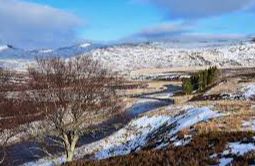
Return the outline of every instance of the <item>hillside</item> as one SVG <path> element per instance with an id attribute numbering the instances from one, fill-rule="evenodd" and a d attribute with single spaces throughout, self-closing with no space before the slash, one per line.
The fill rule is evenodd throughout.
<path id="1" fill-rule="evenodd" d="M 178 47 L 171 43 L 145 43 L 131 44 L 105 45 L 85 43 L 69 47 L 65 47 L 57 49 L 48 49 L 28 51 L 20 49 L 9 48 L 4 50 L 5 46 L 0 53 L 0 63 L 6 67 L 10 64 L 16 68 L 22 70 L 26 64 L 32 63 L 35 56 L 60 56 L 66 58 L 82 55 L 83 56 L 91 56 L 95 59 L 100 61 L 104 65 L 113 69 L 116 71 L 124 73 L 128 73 L 133 70 L 151 68 L 165 68 L 188 67 L 209 66 L 216 65 L 220 67 L 245 67 L 252 66 L 255 62 L 255 43 L 244 42 L 246 43 L 218 44 L 209 44 L 202 46 L 195 46 L 192 48 L 182 47 Z"/>
<path id="2" fill-rule="evenodd" d="M 151 43 L 149 44 L 141 44 L 133 46 L 125 45 L 109 47 L 109 48 L 93 50 L 85 55 L 86 56 L 90 55 L 94 58 L 102 62 L 106 65 L 118 71 L 130 71 L 139 69 L 150 68 L 158 68 L 191 67 L 216 65 L 220 67 L 248 66 L 252 66 L 255 62 L 255 44 L 246 43 L 244 44 L 237 44 L 221 46 L 217 46 L 197 48 L 177 48 L 167 47 L 162 44 Z"/>
<path id="3" fill-rule="evenodd" d="M 123 108 L 120 113 L 104 122 L 97 122 L 91 121 L 92 132 L 84 134 L 78 142 L 74 154 L 74 162 L 66 163 L 66 157 L 63 149 L 48 148 L 45 152 L 43 144 L 32 135 L 44 130 L 40 128 L 46 121 L 46 115 L 37 109 L 43 106 L 36 100 L 21 100 L 34 93 L 42 89 L 33 89 L 26 73 L 16 73 L 10 81 L 12 83 L 1 92 L 7 96 L 0 103 L 0 123 L 2 130 L 0 139 L 2 140 L 14 129 L 19 132 L 6 143 L 6 149 L 8 157 L 4 164 L 30 166 L 38 165 L 47 166 L 66 164 L 71 166 L 88 165 L 217 165 L 239 164 L 243 163 L 254 164 L 255 139 L 254 122 L 255 116 L 254 112 L 255 86 L 255 70 L 252 63 L 255 59 L 255 45 L 251 43 L 208 47 L 202 47 L 194 49 L 188 48 L 174 48 L 157 43 L 143 43 L 130 45 L 118 45 L 96 48 L 89 51 L 82 56 L 91 56 L 101 62 L 106 66 L 122 73 L 128 73 L 126 78 L 118 91 L 118 96 L 123 102 Z M 219 69 L 218 80 L 213 84 L 200 91 L 194 91 L 189 95 L 183 94 L 182 81 L 197 73 L 207 66 L 215 65 L 224 67 Z M 54 50 L 40 50 L 48 56 Z M 2 53 L 14 48 L 2 47 Z M 90 47 L 86 43 L 77 47 Z M 65 63 L 73 59 L 69 57 L 65 59 Z M 26 61 L 31 62 L 31 58 Z M 130 75 L 129 71 L 133 71 Z"/>
<path id="4" fill-rule="evenodd" d="M 146 86 L 139 87 L 127 90 L 127 99 L 130 103 L 125 116 L 131 118 L 125 122 L 122 120 L 113 123 L 113 126 L 120 126 L 104 136 L 91 142 L 79 145 L 75 154 L 75 162 L 65 164 L 72 166 L 95 165 L 166 165 L 226 165 L 230 163 L 237 165 L 241 163 L 254 164 L 255 139 L 254 118 L 255 74 L 254 69 L 250 69 L 251 73 L 247 74 L 245 69 L 229 69 L 223 72 L 222 81 L 204 92 L 187 96 L 181 93 L 181 84 L 178 80 L 174 81 L 142 81 Z M 38 161 L 29 162 L 23 165 L 29 166 L 32 165 L 53 165 L 65 162 L 65 155 L 59 155 L 54 157 L 41 157 Z"/>

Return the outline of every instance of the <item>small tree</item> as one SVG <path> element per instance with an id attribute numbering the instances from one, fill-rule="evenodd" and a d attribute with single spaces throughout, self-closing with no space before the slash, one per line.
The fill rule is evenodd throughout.
<path id="1" fill-rule="evenodd" d="M 182 83 L 183 89 L 186 95 L 192 94 L 193 90 L 193 85 L 192 87 L 191 79 L 187 79 L 183 80 L 183 85 Z"/>
<path id="2" fill-rule="evenodd" d="M 88 57 L 79 57 L 68 61 L 58 58 L 37 58 L 37 67 L 28 69 L 31 81 L 31 84 L 34 88 L 33 95 L 29 94 L 32 98 L 40 103 L 40 109 L 45 113 L 46 119 L 46 124 L 44 133 L 46 133 L 48 137 L 55 138 L 56 144 L 60 145 L 64 148 L 66 155 L 66 159 L 68 162 L 73 160 L 75 149 L 80 136 L 89 131 L 91 125 L 101 122 L 118 112 L 121 102 L 116 93 L 116 88 L 120 82 L 120 79 L 101 67 L 101 66 L 98 62 L 93 60 Z"/>

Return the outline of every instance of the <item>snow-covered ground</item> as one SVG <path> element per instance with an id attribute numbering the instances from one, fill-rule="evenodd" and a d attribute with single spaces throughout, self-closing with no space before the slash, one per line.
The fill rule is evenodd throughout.
<path id="1" fill-rule="evenodd" d="M 132 120 L 128 125 L 114 134 L 104 139 L 82 147 L 77 150 L 77 154 L 91 154 L 95 153 L 95 159 L 102 159 L 120 155 L 125 155 L 140 149 L 145 145 L 148 140 L 150 135 L 157 133 L 158 128 L 165 126 L 169 126 L 169 133 L 165 133 L 170 138 L 174 137 L 177 133 L 183 129 L 194 125 L 202 121 L 204 121 L 221 116 L 218 113 L 213 111 L 207 107 L 201 108 L 195 108 L 186 110 L 183 114 L 175 117 L 163 115 L 159 116 L 156 115 L 149 117 L 145 115 L 137 119 Z"/>
<path id="2" fill-rule="evenodd" d="M 243 128 L 247 130 L 254 130 L 255 132 L 255 120 L 250 120 L 252 121 L 244 121 L 242 125 Z"/>
<path id="3" fill-rule="evenodd" d="M 193 108 L 185 110 L 181 115 L 174 116 L 166 115 L 159 115 L 149 116 L 145 115 L 133 120 L 127 125 L 123 128 L 115 133 L 103 139 L 84 146 L 78 148 L 75 154 L 75 158 L 81 158 L 86 155 L 92 155 L 92 159 L 103 159 L 115 156 L 124 155 L 137 151 L 143 148 L 149 140 L 151 134 L 156 134 L 160 128 L 165 126 L 169 128 L 167 133 L 165 133 L 168 138 L 174 138 L 178 132 L 185 128 L 190 127 L 202 121 L 206 121 L 213 118 L 220 116 L 220 114 L 214 111 L 207 107 L 201 108 Z M 51 160 L 43 159 L 36 162 L 30 163 L 26 163 L 25 166 L 37 165 L 41 165 L 45 166 L 52 165 L 53 161 L 59 163 L 64 162 L 63 157 Z M 181 141 L 180 143 L 176 142 L 176 146 L 182 145 Z"/>
<path id="4" fill-rule="evenodd" d="M 254 138 L 248 142 L 229 142 L 226 146 L 225 150 L 220 154 L 219 155 L 217 154 L 212 155 L 211 158 L 216 158 L 214 157 L 220 156 L 219 163 L 220 166 L 226 166 L 230 164 L 234 160 L 234 156 L 243 156 L 248 153 L 255 151 L 255 138 Z M 255 123 L 254 119 L 250 119 L 252 120 L 244 121 L 243 120 L 242 128 L 243 126 L 243 130 L 255 131 Z"/>
<path id="5" fill-rule="evenodd" d="M 233 158 L 221 158 L 219 161 L 219 166 L 227 166 L 232 162 Z"/>
<path id="6" fill-rule="evenodd" d="M 243 88 L 243 96 L 247 99 L 254 99 L 255 97 L 255 84 L 252 84 L 248 85 L 249 86 Z"/>
<path id="7" fill-rule="evenodd" d="M 232 142 L 228 144 L 225 151 L 223 151 L 222 155 L 221 153 L 221 157 L 219 161 L 220 162 L 219 165 L 221 166 L 225 166 L 229 165 L 233 161 L 233 157 L 230 156 L 242 156 L 250 152 L 255 151 L 255 144 L 253 143 L 246 143 L 236 142 Z M 215 156 L 217 156 L 216 154 Z"/>
<path id="8" fill-rule="evenodd" d="M 247 153 L 251 151 L 254 151 L 255 149 L 255 144 L 253 143 L 248 143 L 232 142 L 234 143 L 229 143 L 228 148 L 229 149 L 223 152 L 225 154 L 229 154 L 229 153 L 237 155 L 242 156 Z"/>
<path id="9" fill-rule="evenodd" d="M 223 90 L 222 92 L 218 92 L 220 96 L 222 99 L 233 100 L 254 100 L 255 98 L 255 83 L 253 82 L 251 83 L 242 83 L 235 85 L 235 86 L 232 90 L 232 92 L 226 92 Z M 206 97 L 211 95 L 211 91 L 209 90 L 202 96 Z M 227 85 L 220 84 L 217 86 L 225 86 Z M 215 95 L 217 95 L 216 93 Z"/>

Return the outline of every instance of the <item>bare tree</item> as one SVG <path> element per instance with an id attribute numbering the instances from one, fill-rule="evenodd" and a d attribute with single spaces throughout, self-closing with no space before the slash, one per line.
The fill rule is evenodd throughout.
<path id="1" fill-rule="evenodd" d="M 120 79 L 104 69 L 102 67 L 98 62 L 93 60 L 88 57 L 79 57 L 66 61 L 60 58 L 37 58 L 37 67 L 29 69 L 31 85 L 34 89 L 30 95 L 38 102 L 41 104 L 39 108 L 45 113 L 47 126 L 47 135 L 50 138 L 58 138 L 53 141 L 58 145 L 62 145 L 65 151 L 67 161 L 71 161 L 73 160 L 75 148 L 79 139 L 82 135 L 90 130 L 90 126 L 103 121 L 112 116 L 120 110 L 121 101 L 116 92 L 116 87 L 120 84 Z"/>

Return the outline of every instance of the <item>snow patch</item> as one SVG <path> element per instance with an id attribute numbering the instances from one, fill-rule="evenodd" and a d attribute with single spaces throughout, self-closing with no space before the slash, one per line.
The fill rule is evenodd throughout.
<path id="1" fill-rule="evenodd" d="M 172 136 L 176 134 L 180 131 L 184 129 L 192 126 L 200 122 L 209 120 L 210 119 L 215 118 L 220 116 L 222 115 L 218 113 L 211 110 L 211 109 L 207 107 L 203 107 L 201 108 L 194 108 L 187 110 L 187 112 L 186 113 L 175 118 L 175 121 L 170 125 L 173 126 L 173 127 L 170 132 L 169 135 Z"/>
<path id="2" fill-rule="evenodd" d="M 51 49 L 43 49 L 45 50 L 40 50 L 39 53 L 50 53 L 54 51 Z"/>
<path id="3" fill-rule="evenodd" d="M 237 91 L 238 92 L 230 93 L 221 93 L 221 95 L 220 95 L 222 99 L 231 100 L 250 100 L 255 99 L 255 84 L 250 84 L 245 86 L 244 86 Z M 205 94 L 204 96 L 206 96 Z"/>
<path id="4" fill-rule="evenodd" d="M 6 50 L 10 48 L 6 45 L 0 45 L 0 52 Z"/>
<path id="5" fill-rule="evenodd" d="M 233 158 L 229 157 L 225 157 L 231 155 L 242 156 L 252 151 L 255 151 L 255 147 L 254 143 L 247 143 L 235 142 L 231 142 L 233 143 L 228 143 L 226 150 L 223 151 L 221 155 L 221 157 L 219 161 L 221 163 L 218 165 L 223 166 L 225 166 L 230 164 L 233 160 Z"/>
<path id="6" fill-rule="evenodd" d="M 83 43 L 85 44 L 81 44 L 80 47 L 82 48 L 86 48 L 90 46 L 92 44 L 88 43 Z"/>
<path id="7" fill-rule="evenodd" d="M 255 84 L 251 84 L 251 85 L 246 86 L 248 87 L 243 88 L 243 95 L 245 98 L 246 99 L 251 99 L 255 97 Z"/>
<path id="8" fill-rule="evenodd" d="M 255 120 L 250 120 L 248 121 L 243 121 L 242 126 L 244 129 L 250 129 L 255 131 Z"/>
<path id="9" fill-rule="evenodd" d="M 229 143 L 228 148 L 229 146 L 229 150 L 228 152 L 232 154 L 239 155 L 237 156 L 242 156 L 247 153 L 255 150 L 255 145 L 252 143 L 245 143 L 235 142 L 233 143 Z"/>
<path id="10" fill-rule="evenodd" d="M 169 138 L 175 137 L 177 133 L 183 129 L 187 128 L 196 124 L 202 121 L 206 121 L 213 118 L 220 116 L 217 112 L 212 111 L 209 107 L 204 107 L 202 108 L 195 108 L 189 109 L 182 115 L 178 116 L 174 118 L 169 116 L 155 116 L 149 117 L 145 116 L 132 121 L 124 128 L 112 135 L 107 138 L 91 144 L 90 146 L 85 146 L 85 149 L 80 150 L 80 152 L 84 151 L 89 152 L 89 149 L 91 152 L 99 150 L 95 155 L 95 159 L 103 159 L 115 156 L 124 155 L 134 152 L 140 149 L 145 146 L 147 142 L 149 137 L 152 133 L 157 134 L 157 130 L 164 125 L 168 125 L 171 132 L 167 134 Z M 192 137 L 188 136 L 182 140 L 176 140 L 174 144 L 176 146 L 180 146 L 185 145 L 191 141 Z"/>
<path id="11" fill-rule="evenodd" d="M 219 166 L 226 166 L 230 164 L 233 160 L 233 158 L 221 158 L 219 161 Z"/>
<path id="12" fill-rule="evenodd" d="M 52 159 L 41 159 L 37 161 L 33 162 L 26 163 L 21 165 L 22 166 L 52 166 L 61 165 L 66 162 L 66 161 L 65 157 L 58 157 L 60 158 Z"/>
<path id="13" fill-rule="evenodd" d="M 192 135 L 185 135 L 184 138 L 183 138 L 179 140 L 175 140 L 175 142 L 173 142 L 174 146 L 178 147 L 179 146 L 184 146 L 190 143 L 192 139 Z"/>
<path id="14" fill-rule="evenodd" d="M 90 154 L 94 152 L 96 152 L 95 157 L 97 159 L 104 159 L 110 157 L 129 154 L 130 152 L 138 150 L 138 149 L 146 144 L 147 140 L 147 136 L 154 131 L 171 119 L 171 117 L 167 116 L 157 116 L 149 117 L 146 116 L 139 118 L 130 122 L 126 127 L 122 129 L 110 136 L 106 138 L 88 145 L 86 145 L 82 147 L 77 150 L 77 155 L 87 153 L 85 154 Z"/>

